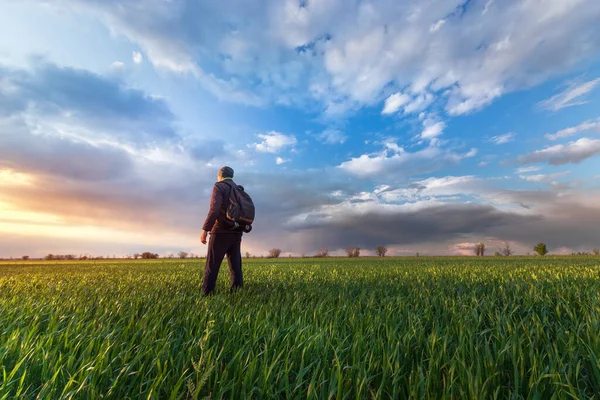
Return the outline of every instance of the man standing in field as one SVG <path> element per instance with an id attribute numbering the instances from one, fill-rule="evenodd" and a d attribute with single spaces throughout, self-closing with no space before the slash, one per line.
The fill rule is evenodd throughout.
<path id="1" fill-rule="evenodd" d="M 203 244 L 207 244 L 207 235 L 210 233 L 206 263 L 203 280 L 202 289 L 203 294 L 208 295 L 214 291 L 220 266 L 225 255 L 227 256 L 231 281 L 231 291 L 243 286 L 241 247 L 242 233 L 241 229 L 232 229 L 233 223 L 228 220 L 226 216 L 230 193 L 233 185 L 237 186 L 233 181 L 234 172 L 232 168 L 225 166 L 218 171 L 217 182 L 214 184 L 210 204 L 210 209 L 204 224 L 200 240 Z"/>

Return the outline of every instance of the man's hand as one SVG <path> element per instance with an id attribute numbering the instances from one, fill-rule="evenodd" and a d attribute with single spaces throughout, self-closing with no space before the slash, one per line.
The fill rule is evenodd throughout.
<path id="1" fill-rule="evenodd" d="M 200 240 L 202 244 L 206 244 L 207 242 L 207 237 L 208 231 L 203 230 L 200 237 Z"/>

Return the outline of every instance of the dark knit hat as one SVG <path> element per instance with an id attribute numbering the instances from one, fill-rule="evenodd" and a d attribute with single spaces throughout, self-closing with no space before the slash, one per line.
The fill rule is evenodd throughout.
<path id="1" fill-rule="evenodd" d="M 229 178 L 233 178 L 234 174 L 234 172 L 232 168 L 228 166 L 223 166 L 225 167 L 220 168 L 218 172 L 218 178 L 220 179 Z"/>

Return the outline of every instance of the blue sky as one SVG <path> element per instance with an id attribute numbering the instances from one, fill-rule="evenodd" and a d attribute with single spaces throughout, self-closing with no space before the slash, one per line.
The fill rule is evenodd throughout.
<path id="1" fill-rule="evenodd" d="M 205 254 L 198 237 L 218 167 L 229 164 L 258 205 L 256 229 L 244 239 L 244 249 L 259 255 L 276 246 L 291 254 L 311 254 L 324 247 L 339 255 L 345 247 L 359 246 L 371 255 L 376 245 L 386 245 L 394 255 L 472 253 L 473 242 L 485 241 L 492 252 L 507 242 L 521 254 L 542 240 L 557 254 L 599 248 L 600 118 L 600 3 L 592 0 L 466 1 L 431 0 L 398 2 L 390 0 L 228 1 L 154 0 L 145 2 L 64 0 L 0 2 L 0 255 L 14 257 L 52 253 L 128 254 L 148 250 L 166 254 L 182 250 Z"/>

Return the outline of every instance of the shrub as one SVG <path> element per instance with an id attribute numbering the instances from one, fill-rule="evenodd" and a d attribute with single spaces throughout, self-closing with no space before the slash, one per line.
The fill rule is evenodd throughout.
<path id="1" fill-rule="evenodd" d="M 144 252 L 139 256 L 143 259 L 158 259 L 159 255 L 155 253 L 148 252 Z"/>

